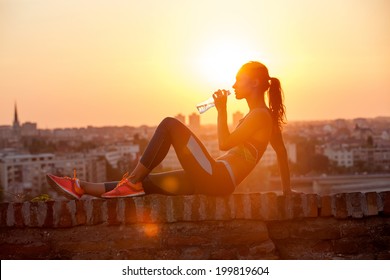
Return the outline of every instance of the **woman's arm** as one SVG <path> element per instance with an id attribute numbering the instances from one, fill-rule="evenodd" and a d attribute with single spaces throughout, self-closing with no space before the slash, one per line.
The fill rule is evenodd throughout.
<path id="1" fill-rule="evenodd" d="M 290 178 L 290 174 L 288 161 L 288 157 L 287 153 L 282 136 L 281 130 L 279 128 L 275 128 L 272 135 L 270 142 L 272 146 L 276 153 L 279 167 L 282 184 L 284 194 L 289 193 L 291 193 Z"/>
<path id="2" fill-rule="evenodd" d="M 227 122 L 227 100 L 228 92 L 224 90 L 218 90 L 213 94 L 214 102 L 216 108 L 218 113 L 217 122 L 217 127 L 218 137 L 219 147 L 222 151 L 221 142 L 224 139 L 228 138 L 230 134 Z"/>
<path id="3" fill-rule="evenodd" d="M 227 94 L 221 91 L 217 91 L 213 96 L 218 113 L 218 134 L 219 148 L 222 150 L 228 150 L 244 142 L 249 138 L 255 133 L 263 129 L 265 137 L 271 133 L 266 133 L 267 130 L 271 131 L 272 123 L 271 117 L 266 110 L 254 110 L 249 113 L 239 127 L 237 127 L 231 134 L 229 131 L 227 121 L 227 112 L 226 108 Z M 266 138 L 265 141 L 269 141 Z"/>
<path id="4" fill-rule="evenodd" d="M 225 140 L 229 138 L 230 134 L 227 122 L 227 113 L 226 106 L 224 110 L 218 110 L 217 125 L 218 134 L 218 138 L 219 148 L 222 150 L 226 150 L 225 146 L 223 144 Z"/>

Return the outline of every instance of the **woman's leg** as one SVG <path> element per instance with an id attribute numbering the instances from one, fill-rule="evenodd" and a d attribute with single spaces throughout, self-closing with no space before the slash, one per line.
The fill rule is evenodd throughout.
<path id="1" fill-rule="evenodd" d="M 79 182 L 80 184 L 81 189 L 83 189 L 85 193 L 86 194 L 94 196 L 99 197 L 104 193 L 106 192 L 105 183 L 92 183 L 80 180 Z"/>
<path id="2" fill-rule="evenodd" d="M 173 171 L 158 173 L 154 173 L 149 175 L 144 179 L 143 183 L 144 189 L 146 194 L 152 194 L 179 195 L 189 195 L 194 194 L 194 186 L 184 170 L 177 170 Z"/>
<path id="3" fill-rule="evenodd" d="M 182 194 L 194 194 L 225 195 L 233 192 L 235 186 L 225 165 L 221 162 L 216 162 L 210 155 L 202 143 L 186 126 L 176 119 L 172 118 L 165 118 L 159 125 L 140 160 L 135 168 L 127 179 L 134 184 L 141 182 L 145 193 L 157 193 L 173 195 Z M 163 161 L 172 145 L 175 150 L 176 154 L 184 170 L 179 171 L 167 172 L 155 174 L 150 174 L 150 171 Z M 85 184 L 86 191 L 91 194 L 96 195 L 101 195 L 103 191 L 108 192 L 116 187 L 118 182 L 113 182 L 100 185 Z"/>
<path id="4" fill-rule="evenodd" d="M 196 166 L 195 168 L 201 169 L 211 174 L 211 166 L 215 161 L 209 154 L 201 142 L 197 138 L 186 126 L 176 119 L 172 118 L 165 118 L 157 128 L 150 142 L 140 160 L 141 168 L 146 171 L 142 172 L 145 178 L 148 173 L 146 170 L 151 170 L 161 163 L 167 154 L 172 145 L 184 170 L 189 169 L 194 163 Z M 142 181 L 142 176 L 139 176 Z"/>
<path id="5" fill-rule="evenodd" d="M 176 170 L 167 172 L 155 173 L 148 175 L 143 181 L 143 187 L 146 194 L 153 194 L 176 195 L 189 195 L 194 193 L 194 188 L 190 181 L 188 177 L 183 170 Z M 120 181 L 116 181 L 101 183 L 93 183 L 85 181 L 80 180 L 79 183 L 85 194 L 94 196 L 99 197 L 103 194 L 114 189 Z"/>
<path id="6" fill-rule="evenodd" d="M 194 193 L 194 188 L 190 181 L 183 170 L 177 170 L 173 171 L 149 174 L 142 182 L 144 190 L 146 194 L 152 194 L 175 195 L 189 195 Z M 106 192 L 113 190 L 119 182 L 117 181 L 103 183 Z"/>
<path id="7" fill-rule="evenodd" d="M 186 186 L 196 186 L 191 192 L 215 195 L 231 193 L 235 188 L 224 164 L 216 161 L 211 157 L 206 149 L 199 139 L 183 124 L 179 121 L 173 118 L 165 118 L 157 128 L 155 133 L 140 160 L 141 167 L 139 173 L 137 169 L 131 174 L 140 180 L 144 180 L 149 173 L 148 170 L 151 170 L 161 163 L 168 152 L 170 147 L 173 146 L 184 171 L 185 176 L 187 181 Z M 156 180 L 156 176 L 154 181 L 162 181 Z"/>

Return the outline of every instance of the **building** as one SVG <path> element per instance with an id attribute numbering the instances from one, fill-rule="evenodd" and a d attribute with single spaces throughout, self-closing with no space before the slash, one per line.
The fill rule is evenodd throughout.
<path id="1" fill-rule="evenodd" d="M 39 133 L 37 129 L 37 123 L 28 122 L 21 124 L 19 119 L 16 102 L 15 104 L 13 121 L 12 125 L 4 125 L 0 126 L 0 140 L 4 140 L 5 145 L 2 147 L 22 148 L 21 137 L 26 136 L 37 136 Z"/>
<path id="2" fill-rule="evenodd" d="M 353 150 L 345 147 L 334 148 L 329 146 L 324 149 L 323 154 L 324 155 L 331 161 L 335 163 L 336 163 L 337 166 L 344 167 L 353 167 L 354 165 L 354 154 Z"/>
<path id="3" fill-rule="evenodd" d="M 194 113 L 190 115 L 189 116 L 189 127 L 192 131 L 196 132 L 200 130 L 201 126 L 200 121 L 200 116 L 198 114 Z"/>
<path id="4" fill-rule="evenodd" d="M 14 119 L 12 128 L 13 128 L 14 133 L 20 133 L 21 126 L 19 120 L 18 116 L 16 103 L 15 102 L 14 115 Z"/>
<path id="5" fill-rule="evenodd" d="M 185 124 L 185 116 L 181 114 L 179 114 L 175 116 L 175 118 L 184 124 Z"/>
<path id="6" fill-rule="evenodd" d="M 9 139 L 12 135 L 12 126 L 8 125 L 1 125 L 0 128 L 0 139 Z"/>
<path id="7" fill-rule="evenodd" d="M 51 153 L 35 154 L 28 154 L 2 153 L 0 159 L 0 183 L 6 197 L 15 194 L 25 193 L 34 196 L 47 191 L 46 173 L 51 173 L 60 176 L 73 176 L 73 170 L 76 169 L 78 178 L 83 180 L 97 182 L 105 181 L 106 177 L 105 159 L 92 156 L 87 156 L 83 154 L 75 154 L 64 156 L 57 156 Z"/>
<path id="8" fill-rule="evenodd" d="M 261 165 L 264 166 L 271 166 L 277 164 L 277 157 L 275 152 L 271 145 L 268 145 L 266 150 L 263 155 L 260 161 Z M 288 159 L 290 162 L 295 163 L 297 162 L 297 152 L 296 145 L 297 144 L 293 143 L 286 142 L 285 145 L 287 151 Z"/>
<path id="9" fill-rule="evenodd" d="M 18 148 L 22 148 L 21 137 L 21 126 L 19 120 L 16 103 L 15 102 L 14 114 L 14 118 L 11 131 L 10 136 L 7 140 L 10 147 Z"/>
<path id="10" fill-rule="evenodd" d="M 390 147 L 361 147 L 353 150 L 353 155 L 354 161 L 358 164 L 363 164 L 367 168 L 379 169 L 385 171 L 390 171 Z"/>
<path id="11" fill-rule="evenodd" d="M 23 123 L 21 129 L 21 135 L 24 136 L 38 136 L 37 124 L 35 123 L 29 122 L 25 122 L 27 123 Z"/>
<path id="12" fill-rule="evenodd" d="M 121 159 L 126 156 L 130 156 L 133 159 L 137 157 L 139 155 L 140 149 L 139 145 L 133 144 L 117 144 L 119 145 L 115 145 L 98 149 L 92 152 L 93 155 L 102 156 L 106 159 L 109 164 L 114 168 L 118 168 L 118 164 Z"/>

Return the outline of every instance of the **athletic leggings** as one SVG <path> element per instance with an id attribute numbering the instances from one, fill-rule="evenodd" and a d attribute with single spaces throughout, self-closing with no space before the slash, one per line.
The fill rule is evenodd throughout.
<path id="1" fill-rule="evenodd" d="M 231 194 L 235 190 L 234 177 L 227 162 L 213 159 L 199 139 L 182 123 L 176 119 L 168 117 L 163 120 L 158 126 L 140 161 L 145 167 L 151 170 L 161 163 L 167 154 L 172 145 L 179 161 L 183 169 L 175 171 L 149 174 L 142 182 L 146 194 L 159 193 L 157 194 L 176 195 L 201 194 L 218 196 Z M 107 192 L 116 186 L 117 182 L 105 183 Z"/>

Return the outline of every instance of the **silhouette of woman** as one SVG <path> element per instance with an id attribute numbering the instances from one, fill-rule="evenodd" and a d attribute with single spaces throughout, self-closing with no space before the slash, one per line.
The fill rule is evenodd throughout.
<path id="1" fill-rule="evenodd" d="M 47 176 L 49 184 L 69 197 L 79 199 L 84 194 L 107 198 L 124 197 L 156 193 L 169 195 L 200 194 L 219 196 L 231 194 L 235 188 L 253 169 L 259 161 L 270 143 L 276 152 L 281 176 L 284 194 L 290 192 L 290 178 L 287 154 L 281 132 L 282 126 L 285 122 L 285 109 L 280 81 L 276 78 L 270 77 L 266 66 L 259 62 L 248 62 L 239 69 L 233 88 L 237 100 L 245 99 L 249 108 L 249 112 L 240 122 L 233 132 L 229 131 L 227 121 L 227 98 L 228 92 L 224 90 L 218 90 L 214 92 L 213 96 L 218 114 L 217 120 L 219 149 L 228 152 L 216 159 L 212 158 L 202 143 L 186 126 L 176 119 L 168 117 L 159 124 L 152 138 L 134 170 L 124 175 L 120 182 L 94 183 L 82 181 L 76 178 L 60 177 L 49 174 Z M 182 166 L 181 170 L 159 173 L 150 173 L 165 157 L 172 145 Z M 264 100 L 268 93 L 268 106 Z"/>

